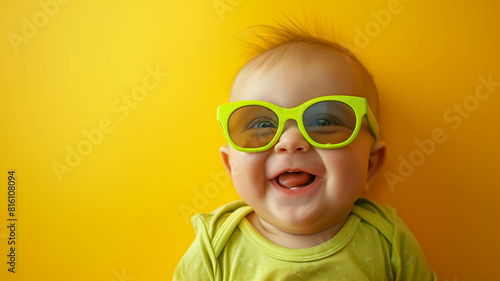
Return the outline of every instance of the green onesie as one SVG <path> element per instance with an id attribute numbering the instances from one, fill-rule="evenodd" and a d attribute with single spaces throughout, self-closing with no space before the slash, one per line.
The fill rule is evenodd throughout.
<path id="1" fill-rule="evenodd" d="M 292 249 L 279 246 L 265 239 L 251 224 L 245 217 L 253 210 L 242 201 L 233 202 L 219 208 L 212 213 L 195 215 L 192 219 L 197 237 L 176 268 L 173 280 L 233 280 L 237 281 L 260 280 L 395 280 L 437 280 L 436 276 L 429 266 L 414 236 L 398 216 L 393 208 L 379 205 L 367 199 L 362 198 L 357 200 L 350 215 L 341 229 L 334 237 L 314 247 L 302 249 Z"/>

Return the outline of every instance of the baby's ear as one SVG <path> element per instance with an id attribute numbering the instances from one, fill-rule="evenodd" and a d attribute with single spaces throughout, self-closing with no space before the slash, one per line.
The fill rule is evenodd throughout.
<path id="1" fill-rule="evenodd" d="M 367 184 L 370 182 L 380 169 L 383 165 L 385 161 L 386 149 L 386 143 L 381 141 L 379 141 L 372 145 L 372 147 L 370 153 L 368 170 L 367 177 Z"/>
<path id="2" fill-rule="evenodd" d="M 226 146 L 221 146 L 219 150 L 221 156 L 222 162 L 226 170 L 231 177 L 231 167 L 229 161 L 229 148 Z"/>

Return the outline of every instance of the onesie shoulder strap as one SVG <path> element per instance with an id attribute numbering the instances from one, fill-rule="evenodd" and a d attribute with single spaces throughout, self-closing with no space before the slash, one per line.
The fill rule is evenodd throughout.
<path id="1" fill-rule="evenodd" d="M 394 209 L 390 207 L 386 206 L 382 207 L 370 200 L 363 198 L 359 198 L 352 210 L 352 213 L 361 218 L 362 220 L 376 228 L 386 239 L 392 242 L 394 235 L 395 231 L 394 222 Z"/>
<path id="2" fill-rule="evenodd" d="M 237 209 L 233 212 L 231 214 L 217 231 L 212 241 L 212 246 L 216 259 L 219 256 L 233 232 L 243 218 L 248 214 L 254 210 L 249 206 L 244 206 Z"/>

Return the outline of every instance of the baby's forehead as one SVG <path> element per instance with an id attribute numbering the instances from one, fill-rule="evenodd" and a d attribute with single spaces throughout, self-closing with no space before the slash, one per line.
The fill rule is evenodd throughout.
<path id="1" fill-rule="evenodd" d="M 370 105 L 376 116 L 378 116 L 378 94 L 372 77 L 361 63 L 345 49 L 339 47 L 303 42 L 292 42 L 261 53 L 254 57 L 241 69 L 233 83 L 231 90 L 230 101 L 256 99 L 250 94 L 255 92 L 255 88 L 263 85 L 266 80 L 268 85 L 285 88 L 292 92 L 295 90 L 293 86 L 295 81 L 286 80 L 287 74 L 294 73 L 293 79 L 313 81 L 326 81 L 332 83 L 321 83 L 325 85 L 322 95 L 333 95 L 337 94 L 359 96 L 367 98 Z M 313 88 L 319 89 L 316 84 L 308 84 Z M 269 95 L 275 94 L 272 90 Z M 297 97 L 301 100 L 305 97 Z"/>
<path id="2" fill-rule="evenodd" d="M 303 66 L 316 61 L 327 61 L 333 64 L 348 66 L 349 65 L 359 65 L 359 63 L 348 51 L 341 47 L 336 47 L 304 42 L 290 42 L 280 46 L 263 52 L 250 59 L 246 65 L 241 70 L 239 75 L 250 75 L 256 72 L 265 72 L 277 67 L 280 67 L 287 64 L 293 64 Z"/>
<path id="3" fill-rule="evenodd" d="M 303 42 L 293 42 L 262 53 L 251 59 L 241 70 L 238 74 L 233 84 L 231 94 L 231 100 L 238 100 L 248 87 L 254 87 L 265 79 L 276 81 L 280 80 L 281 76 L 290 77 L 282 73 L 290 74 L 297 79 L 301 79 L 314 81 L 318 79 L 329 80 L 333 83 L 342 81 L 342 84 L 351 84 L 351 87 L 346 88 L 346 91 L 351 91 L 356 88 L 358 94 L 364 91 L 363 85 L 365 80 L 364 69 L 358 62 L 342 49 L 334 48 L 329 46 L 308 44 Z M 290 83 L 290 81 L 282 81 L 282 83 Z M 339 94 L 337 93 L 324 93 L 327 94 Z"/>

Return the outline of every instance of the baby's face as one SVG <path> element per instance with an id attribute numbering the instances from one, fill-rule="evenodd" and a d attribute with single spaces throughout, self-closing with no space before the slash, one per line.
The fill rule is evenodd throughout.
<path id="1" fill-rule="evenodd" d="M 267 151 L 255 153 L 240 152 L 231 147 L 222 146 L 221 151 L 222 158 L 238 192 L 244 201 L 253 208 L 259 218 L 283 231 L 298 234 L 307 234 L 319 232 L 333 225 L 343 222 L 349 214 L 354 203 L 359 197 L 368 181 L 377 169 L 370 162 L 374 138 L 365 120 L 357 137 L 350 145 L 337 149 L 321 149 L 311 146 L 301 134 L 295 121 L 288 120 L 285 129 L 276 145 Z M 327 95 L 341 95 L 364 96 L 363 70 L 355 61 L 349 60 L 341 53 L 333 50 L 322 50 L 305 62 L 299 62 L 293 58 L 285 58 L 269 71 L 251 73 L 243 83 L 233 90 L 231 101 L 250 100 L 267 101 L 286 108 L 295 107 L 310 99 Z M 295 185 L 301 188 L 289 188 Z"/>

